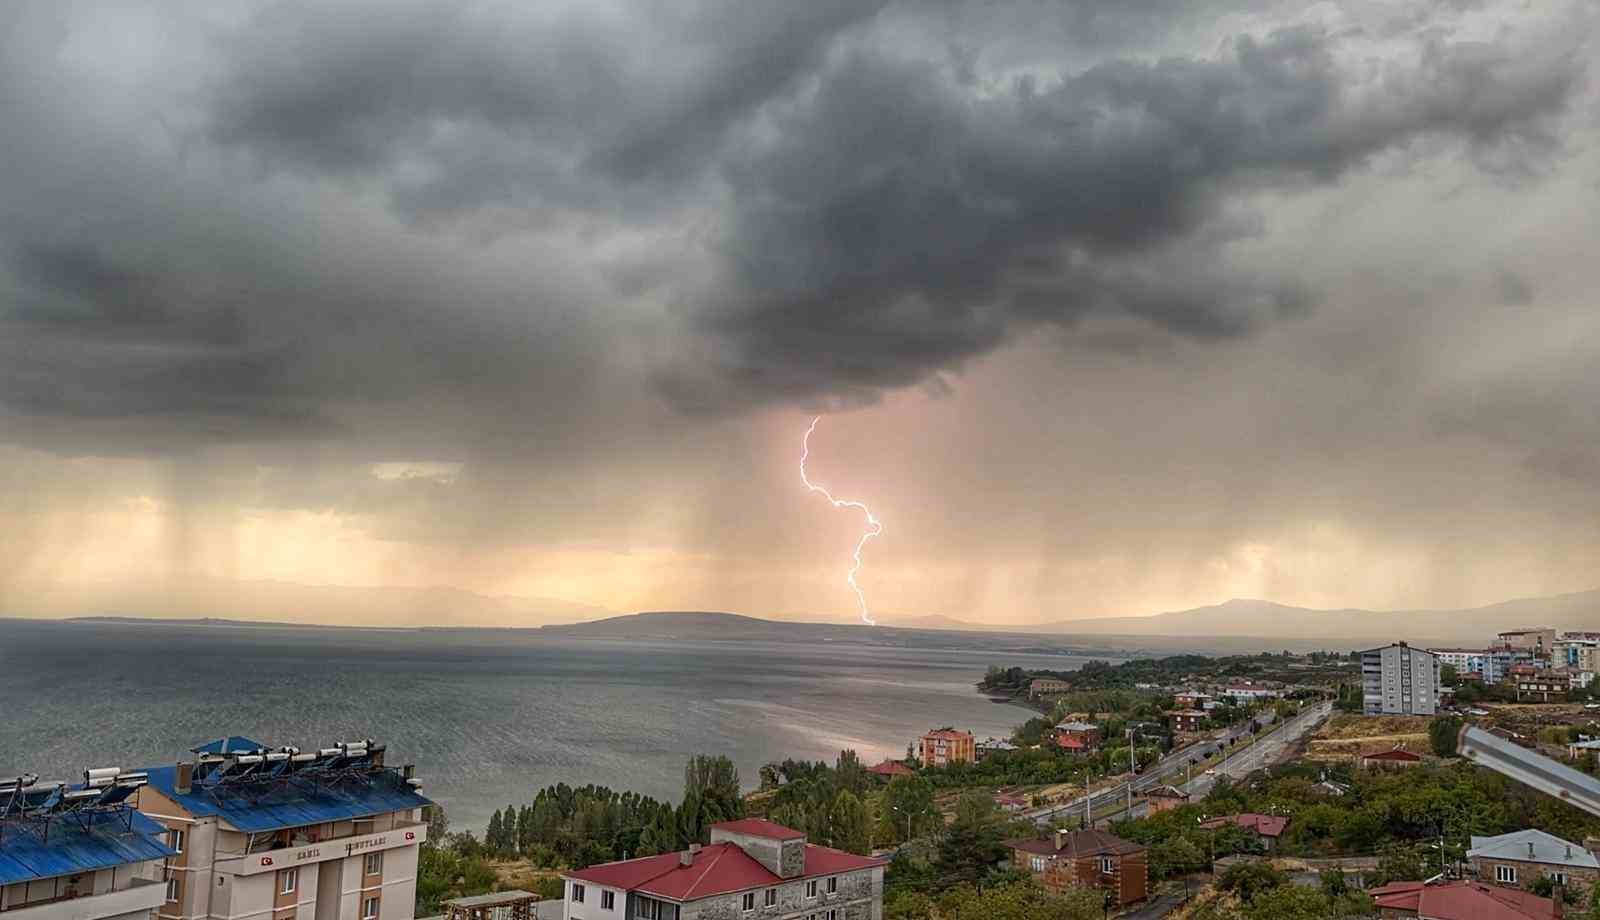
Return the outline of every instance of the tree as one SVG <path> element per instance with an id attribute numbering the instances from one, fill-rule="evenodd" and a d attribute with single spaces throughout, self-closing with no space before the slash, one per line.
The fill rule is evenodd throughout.
<path id="1" fill-rule="evenodd" d="M 901 915 L 909 918 L 914 916 L 921 920 L 936 915 L 943 920 L 1099 920 L 1104 912 L 1102 893 L 1097 890 L 1074 888 L 1061 895 L 1048 894 L 1031 882 L 1017 881 L 978 889 L 970 885 L 960 885 L 949 890 L 938 899 L 937 912 Z"/>
<path id="2" fill-rule="evenodd" d="M 1148 863 L 1151 876 L 1157 879 L 1162 879 L 1182 874 L 1202 866 L 1206 861 L 1207 856 L 1200 847 L 1185 837 L 1175 836 L 1160 841 L 1151 846 L 1148 852 Z"/>
<path id="3" fill-rule="evenodd" d="M 1285 884 L 1258 892 L 1248 906 L 1244 915 L 1251 920 L 1324 920 L 1328 918 L 1365 917 L 1371 914 L 1371 901 L 1364 893 L 1351 892 L 1337 896 L 1330 896 L 1317 889 Z"/>
<path id="4" fill-rule="evenodd" d="M 1434 754 L 1440 757 L 1455 757 L 1457 752 L 1457 738 L 1462 725 L 1462 719 L 1454 716 L 1435 717 L 1430 724 L 1428 729 L 1431 746 Z"/>
<path id="5" fill-rule="evenodd" d="M 859 855 L 867 855 L 871 848 L 871 824 L 869 810 L 866 803 L 847 790 L 839 792 L 832 805 L 830 817 L 832 846 Z"/>
<path id="6" fill-rule="evenodd" d="M 1249 860 L 1236 863 L 1227 868 L 1218 879 L 1217 885 L 1220 889 L 1238 894 L 1241 900 L 1247 904 L 1253 903 L 1256 897 L 1267 890 L 1281 886 L 1287 881 L 1287 875 L 1264 861 Z"/>
<path id="7" fill-rule="evenodd" d="M 780 784 L 779 779 L 779 766 L 775 763 L 766 763 L 759 770 L 760 791 L 770 791 L 778 788 Z"/>
<path id="8" fill-rule="evenodd" d="M 712 755 L 700 754 L 692 758 L 686 766 L 684 794 L 686 799 L 692 795 L 712 804 L 713 810 L 724 816 L 721 820 L 743 817 L 743 804 L 738 769 L 726 755 Z"/>
<path id="9" fill-rule="evenodd" d="M 485 837 L 485 842 L 489 850 L 496 852 L 500 852 L 503 832 L 503 821 L 501 813 L 498 809 L 491 816 Z"/>
<path id="10" fill-rule="evenodd" d="M 895 776 L 885 788 L 882 809 L 880 813 L 878 839 L 882 841 L 900 842 L 917 836 L 919 832 L 936 828 L 939 817 L 934 805 L 934 792 L 932 783 L 921 775 Z"/>
<path id="11" fill-rule="evenodd" d="M 872 778 L 854 750 L 842 750 L 837 757 L 833 779 L 837 788 L 850 791 L 859 797 L 871 788 Z"/>
<path id="12" fill-rule="evenodd" d="M 1379 856 L 1375 869 L 1368 875 L 1369 887 L 1381 886 L 1396 881 L 1419 881 L 1428 877 L 1430 873 L 1423 857 L 1419 852 L 1408 847 L 1392 847 Z"/>
<path id="13" fill-rule="evenodd" d="M 1001 814 L 990 795 L 980 792 L 964 794 L 957 802 L 954 819 L 940 839 L 935 864 L 942 882 L 946 884 L 975 883 L 997 862 L 1005 855 Z"/>

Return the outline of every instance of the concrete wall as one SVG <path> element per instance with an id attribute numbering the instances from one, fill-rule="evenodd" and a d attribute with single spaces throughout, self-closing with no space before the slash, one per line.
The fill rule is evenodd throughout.
<path id="1" fill-rule="evenodd" d="M 1595 881 L 1600 880 L 1600 873 L 1593 869 L 1568 867 L 1558 865 L 1508 860 L 1499 860 L 1482 857 L 1473 857 L 1470 861 L 1474 875 L 1480 880 L 1492 884 L 1503 884 L 1496 881 L 1496 865 L 1510 866 L 1517 871 L 1517 880 L 1514 887 L 1528 889 L 1541 875 L 1553 875 L 1559 872 L 1566 873 L 1568 888 L 1575 888 L 1586 894 Z"/>
<path id="2" fill-rule="evenodd" d="M 768 889 L 754 889 L 755 909 L 749 913 L 742 909 L 743 893 L 708 898 L 682 905 L 681 920 L 782 920 L 835 910 L 840 920 L 882 920 L 882 867 L 877 867 L 837 875 L 837 892 L 827 893 L 827 877 L 817 878 L 817 897 L 805 897 L 806 879 L 797 879 L 777 886 L 777 903 L 771 907 L 765 906 L 764 892 Z"/>

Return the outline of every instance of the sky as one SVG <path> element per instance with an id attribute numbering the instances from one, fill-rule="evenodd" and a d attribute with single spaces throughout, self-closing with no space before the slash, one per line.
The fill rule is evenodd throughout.
<path id="1" fill-rule="evenodd" d="M 722 609 L 763 616 L 853 617 L 856 599 L 843 579 L 864 521 L 806 490 L 798 475 L 802 434 L 818 415 L 807 472 L 837 496 L 867 501 L 885 530 L 865 548 L 860 581 L 874 612 L 1010 625 L 1180 609 L 1243 596 L 1318 607 L 1451 607 L 1600 586 L 1600 171 L 1595 8 L 1586 2 L 1277 3 L 1266 0 L 582 0 L 578 2 L 19 2 L 0 10 L 0 611 L 41 616 L 51 592 L 197 582 L 449 589 L 611 609 Z"/>

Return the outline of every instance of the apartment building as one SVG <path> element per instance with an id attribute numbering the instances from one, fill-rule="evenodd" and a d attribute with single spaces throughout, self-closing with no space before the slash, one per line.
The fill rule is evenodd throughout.
<path id="1" fill-rule="evenodd" d="M 1600 671 L 1600 633 L 1592 632 L 1563 632 L 1556 638 L 1551 656 L 1553 666 L 1564 667 L 1574 670 L 1593 672 Z"/>
<path id="2" fill-rule="evenodd" d="M 1119 907 L 1145 900 L 1148 893 L 1147 851 L 1145 847 L 1100 830 L 1057 830 L 1045 838 L 1008 840 L 1005 844 L 1012 852 L 1012 868 L 1029 872 L 1044 889 L 1059 893 L 1072 887 L 1104 890 L 1111 895 L 1112 906 Z"/>
<path id="3" fill-rule="evenodd" d="M 929 731 L 919 739 L 918 749 L 920 762 L 925 766 L 941 766 L 957 762 L 976 762 L 975 738 L 971 733 L 947 728 Z"/>
<path id="4" fill-rule="evenodd" d="M 1197 710 L 1177 710 L 1166 713 L 1171 731 L 1178 733 L 1194 733 L 1202 730 L 1207 718 L 1207 713 Z"/>
<path id="5" fill-rule="evenodd" d="M 135 810 L 131 799 L 147 779 L 143 774 L 112 767 L 85 771 L 82 784 L 40 783 L 35 773 L 0 783 L 0 916 L 8 920 L 150 920 L 164 899 L 163 861 L 174 854 L 164 841 L 164 828 Z"/>
<path id="6" fill-rule="evenodd" d="M 413 920 L 418 849 L 427 836 L 424 809 L 432 803 L 420 795 L 410 767 L 386 767 L 384 747 L 367 740 L 305 752 L 293 747 L 272 748 L 244 737 L 230 736 L 192 749 L 192 758 L 147 770 L 150 783 L 139 791 L 138 809 L 164 826 L 172 850 L 166 896 L 156 920 Z"/>
<path id="7" fill-rule="evenodd" d="M 1369 715 L 1399 714 L 1412 715 L 1432 715 L 1436 713 L 1440 680 L 1440 660 L 1434 653 L 1412 647 L 1402 642 L 1362 652 L 1363 712 Z"/>
<path id="8" fill-rule="evenodd" d="M 694 845 L 685 851 L 602 864 L 562 873 L 565 890 L 562 920 L 860 920 L 881 920 L 885 859 L 857 855 L 808 843 L 804 833 L 765 820 L 752 818 L 712 825 L 709 846 Z"/>
<path id="9" fill-rule="evenodd" d="M 1496 645 L 1503 647 L 1529 651 L 1537 657 L 1547 659 L 1552 653 L 1556 639 L 1556 630 L 1549 627 L 1536 627 L 1503 631 L 1497 634 Z"/>
<path id="10" fill-rule="evenodd" d="M 1236 703 L 1247 703 L 1270 699 L 1282 698 L 1286 691 L 1280 686 L 1270 685 L 1248 681 L 1237 681 L 1222 687 L 1218 692 L 1219 696 L 1230 700 Z"/>
<path id="11" fill-rule="evenodd" d="M 1049 678 L 1036 678 L 1030 681 L 1029 690 L 1029 696 L 1036 697 L 1057 694 L 1065 694 L 1071 690 L 1071 683 L 1064 680 Z"/>

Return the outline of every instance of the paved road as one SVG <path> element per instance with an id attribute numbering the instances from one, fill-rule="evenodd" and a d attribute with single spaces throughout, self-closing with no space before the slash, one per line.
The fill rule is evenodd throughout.
<path id="1" fill-rule="evenodd" d="M 1136 910 L 1119 916 L 1119 920 L 1159 920 L 1166 917 L 1184 903 L 1184 896 L 1180 893 L 1160 896 L 1150 901 Z"/>
<path id="2" fill-rule="evenodd" d="M 1241 778 L 1256 770 L 1275 762 L 1283 756 L 1287 748 L 1296 743 L 1332 714 L 1332 702 L 1321 702 L 1291 718 L 1282 728 L 1239 750 L 1212 768 L 1214 774 L 1202 774 L 1181 787 L 1193 797 L 1197 798 L 1208 793 L 1219 775 L 1226 775 L 1232 778 Z"/>
<path id="3" fill-rule="evenodd" d="M 1172 781 L 1173 775 L 1182 771 L 1191 759 L 1202 760 L 1224 748 L 1230 739 L 1241 739 L 1249 735 L 1248 722 L 1241 726 L 1230 729 L 1215 738 L 1193 744 L 1171 752 L 1134 779 L 1133 790 L 1135 794 Z M 1066 803 L 1027 812 L 1026 816 L 1034 819 L 1040 826 L 1048 826 L 1057 818 L 1083 814 L 1085 810 L 1084 797 L 1078 796 Z M 1093 797 L 1091 810 L 1097 813 L 1111 811 L 1126 804 L 1128 787 L 1126 783 L 1098 792 Z M 1311 720 L 1309 725 L 1319 724 L 1331 711 L 1331 703 L 1320 703 L 1293 718 L 1287 732 L 1298 730 L 1298 723 L 1321 711 L 1321 715 Z M 1264 726 L 1270 726 L 1277 717 L 1270 710 L 1259 714 L 1256 720 Z M 1145 807 L 1136 801 L 1133 816 L 1140 816 Z M 1209 783 L 1203 787 L 1209 790 Z"/>

